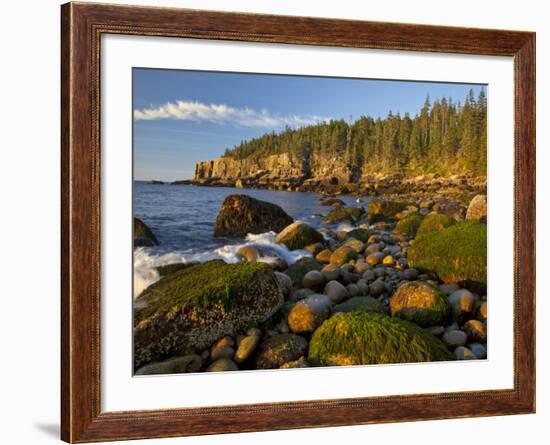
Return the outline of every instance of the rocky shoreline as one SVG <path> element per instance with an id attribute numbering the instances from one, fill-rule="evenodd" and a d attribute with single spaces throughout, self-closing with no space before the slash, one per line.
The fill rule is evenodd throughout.
<path id="1" fill-rule="evenodd" d="M 484 179 L 460 176 L 452 180 L 434 177 L 408 182 L 395 178 L 376 182 L 372 189 L 385 198 L 370 201 L 367 207 L 347 207 L 335 196 L 345 191 L 373 197 L 364 182 L 356 191 L 348 190 L 349 184 L 329 184 L 320 190 L 333 195 L 322 199 L 327 211 L 318 230 L 301 221 L 295 221 L 278 206 L 243 195 L 231 195 L 226 198 L 216 219 L 215 234 L 240 237 L 247 233 L 277 232 L 276 242 L 291 250 L 303 249 L 305 256 L 293 264 L 288 264 L 266 245 L 247 245 L 239 250 L 240 263 L 228 264 L 221 260 L 193 264 L 177 263 L 162 267 L 160 279 L 136 298 L 134 317 L 134 368 L 137 375 L 214 371 L 294 368 L 477 359 L 487 358 L 486 237 L 487 210 Z M 147 238 L 155 235 L 141 222 L 134 224 L 138 245 L 148 245 Z M 346 223 L 346 230 L 335 230 L 340 223 Z"/>

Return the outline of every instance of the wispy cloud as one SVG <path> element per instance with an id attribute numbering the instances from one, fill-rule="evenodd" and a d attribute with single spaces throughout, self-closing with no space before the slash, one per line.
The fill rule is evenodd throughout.
<path id="1" fill-rule="evenodd" d="M 305 116 L 295 115 L 284 115 L 272 113 L 266 109 L 258 110 L 250 108 L 237 108 L 222 104 L 207 104 L 195 101 L 178 100 L 174 102 L 168 102 L 156 108 L 134 109 L 134 119 L 139 120 L 157 120 L 162 119 L 204 121 L 221 124 L 228 124 L 251 127 L 277 128 L 285 126 L 298 127 L 315 124 L 329 120 L 330 118 L 314 115 Z"/>

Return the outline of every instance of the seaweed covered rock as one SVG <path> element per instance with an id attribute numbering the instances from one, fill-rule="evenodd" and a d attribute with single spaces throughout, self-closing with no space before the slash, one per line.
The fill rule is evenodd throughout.
<path id="1" fill-rule="evenodd" d="M 156 267 L 158 273 L 160 277 L 163 277 L 170 274 L 193 266 L 199 264 L 196 262 L 192 262 L 186 263 L 181 262 L 177 263 L 172 263 Z"/>
<path id="2" fill-rule="evenodd" d="M 276 236 L 276 243 L 283 244 L 290 250 L 300 249 L 304 249 L 306 246 L 318 243 L 324 243 L 324 238 L 319 232 L 307 224 L 301 221 L 296 221 L 285 228 Z"/>
<path id="3" fill-rule="evenodd" d="M 283 303 L 283 297 L 276 277 L 268 265 L 261 263 L 247 263 L 227 264 L 219 259 L 202 264 L 196 265 L 168 275 L 149 287 L 138 297 L 140 309 L 134 313 L 134 364 L 136 369 L 147 363 L 171 356 L 184 354 L 209 347 L 214 341 L 226 335 L 234 335 L 238 332 L 264 321 L 276 312 Z"/>
<path id="4" fill-rule="evenodd" d="M 469 204 L 466 214 L 466 220 L 471 220 L 486 221 L 487 217 L 487 195 L 476 195 Z"/>
<path id="5" fill-rule="evenodd" d="M 280 207 L 274 204 L 256 199 L 246 195 L 229 195 L 224 200 L 215 222 L 214 231 L 214 236 L 230 236 L 243 237 L 250 233 L 256 234 L 271 231 L 279 232 L 293 222 L 293 219 Z"/>
<path id="6" fill-rule="evenodd" d="M 135 373 L 135 375 L 154 375 L 163 374 L 186 373 L 190 373 L 199 371 L 202 365 L 202 360 L 198 355 L 194 354 L 184 356 L 171 358 L 167 360 L 148 364 L 138 369 Z"/>
<path id="7" fill-rule="evenodd" d="M 159 244 L 158 240 L 152 231 L 143 221 L 136 217 L 134 217 L 133 222 L 133 239 L 134 247 L 150 246 L 154 246 Z"/>
<path id="8" fill-rule="evenodd" d="M 458 283 L 467 287 L 474 288 L 481 293 L 486 286 L 487 280 L 487 228 L 484 224 L 476 222 L 460 222 L 437 232 L 425 234 L 417 237 L 410 247 L 408 260 L 411 267 L 435 272 L 441 280 L 447 283 Z"/>
<path id="9" fill-rule="evenodd" d="M 390 306 L 391 315 L 406 320 L 413 322 L 423 327 L 439 325 L 443 323 L 448 314 L 449 310 L 447 301 L 442 293 L 435 287 L 427 283 L 419 281 L 403 283 L 397 290 L 391 299 Z"/>
<path id="10" fill-rule="evenodd" d="M 368 215 L 371 221 L 372 222 L 376 222 L 394 218 L 397 213 L 401 212 L 406 209 L 409 203 L 400 201 L 371 201 L 368 205 Z"/>
<path id="11" fill-rule="evenodd" d="M 446 228 L 456 223 L 456 220 L 447 215 L 433 212 L 425 216 L 420 225 L 415 236 L 419 236 L 428 233 L 436 232 Z"/>
<path id="12" fill-rule="evenodd" d="M 378 364 L 419 362 L 451 360 L 451 355 L 446 346 L 437 338 L 416 325 L 409 322 L 367 310 L 358 310 L 346 313 L 338 313 L 322 324 L 315 332 L 310 340 L 308 359 L 312 364 L 319 366 L 340 366 Z"/>
<path id="13" fill-rule="evenodd" d="M 279 334 L 268 338 L 260 344 L 255 363 L 257 369 L 274 369 L 278 368 L 285 363 L 298 359 L 306 353 L 308 343 L 306 339 L 295 334 Z"/>
<path id="14" fill-rule="evenodd" d="M 292 284 L 296 287 L 300 287 L 302 284 L 304 276 L 310 271 L 315 270 L 321 270 L 322 264 L 316 260 L 312 258 L 308 257 L 303 257 L 290 266 L 288 268 L 284 273 L 292 279 Z"/>
<path id="15" fill-rule="evenodd" d="M 414 238 L 424 218 L 421 214 L 412 214 L 400 220 L 396 225 L 394 232 L 399 235 L 403 235 L 410 238 Z"/>

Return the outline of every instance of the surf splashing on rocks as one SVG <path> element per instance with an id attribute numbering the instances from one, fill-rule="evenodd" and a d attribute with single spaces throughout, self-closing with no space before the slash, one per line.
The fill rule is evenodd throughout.
<path id="1" fill-rule="evenodd" d="M 150 286 L 160 279 L 157 267 L 177 263 L 203 262 L 216 259 L 221 259 L 228 263 L 235 263 L 241 261 L 237 253 L 243 246 L 255 246 L 267 248 L 268 253 L 258 258 L 259 262 L 271 263 L 278 259 L 283 259 L 289 266 L 301 258 L 307 256 L 311 256 L 311 253 L 305 250 L 289 250 L 284 246 L 275 242 L 276 232 L 269 232 L 260 234 L 248 234 L 243 242 L 236 244 L 229 244 L 213 249 L 201 252 L 191 250 L 181 251 L 161 252 L 157 248 L 141 247 L 134 250 L 133 287 L 133 294 L 135 298 Z"/>

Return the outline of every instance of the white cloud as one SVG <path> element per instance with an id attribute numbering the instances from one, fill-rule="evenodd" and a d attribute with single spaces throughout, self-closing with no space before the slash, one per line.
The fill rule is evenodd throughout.
<path id="1" fill-rule="evenodd" d="M 299 127 L 318 123 L 329 120 L 329 118 L 313 115 L 309 116 L 273 114 L 266 109 L 258 110 L 250 108 L 236 108 L 223 104 L 209 104 L 193 101 L 178 100 L 174 102 L 168 102 L 156 108 L 137 109 L 133 111 L 135 120 L 152 120 L 167 119 L 180 120 L 207 121 L 220 124 L 229 124 L 252 127 L 256 127 L 275 128 L 287 125 L 291 127 Z"/>

